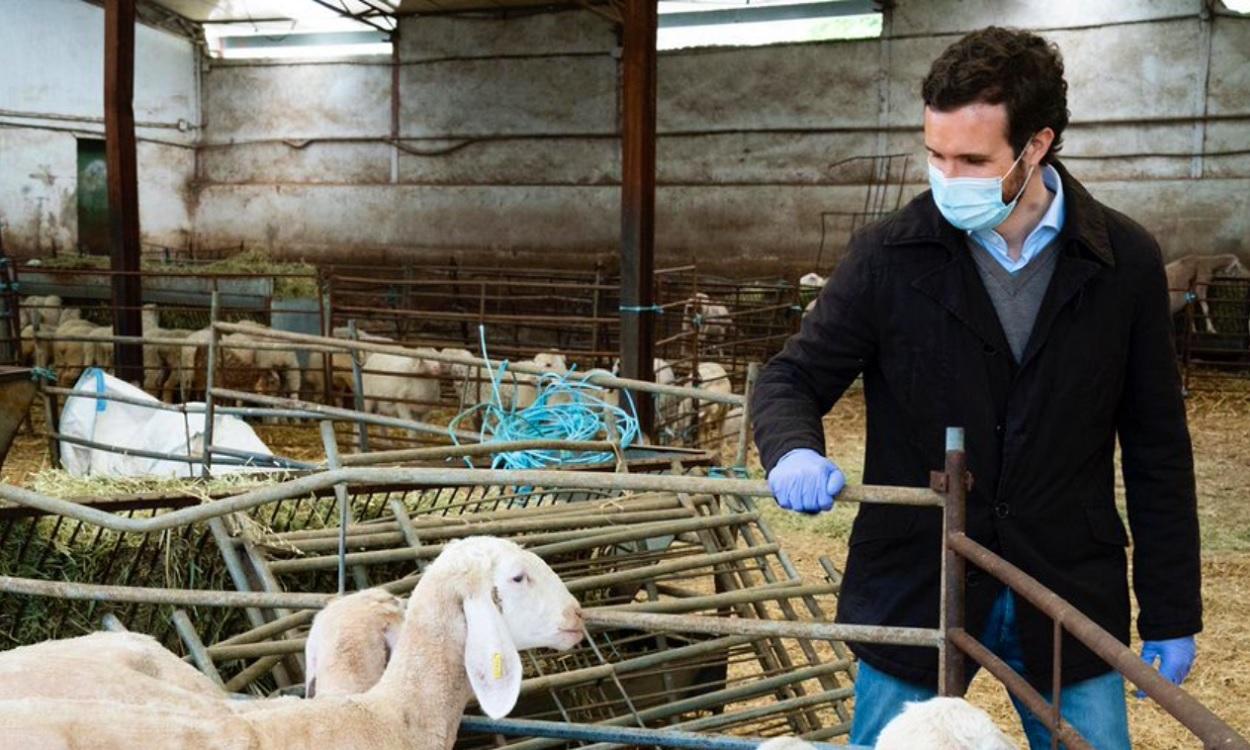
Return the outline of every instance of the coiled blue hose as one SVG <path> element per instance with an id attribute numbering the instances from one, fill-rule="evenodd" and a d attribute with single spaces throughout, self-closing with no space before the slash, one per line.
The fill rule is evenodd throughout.
<path id="1" fill-rule="evenodd" d="M 520 409 L 504 405 L 500 393 L 500 384 L 507 371 L 508 360 L 493 367 L 487 351 L 484 328 L 479 326 L 481 350 L 491 382 L 491 400 L 475 405 L 458 414 L 447 427 L 454 443 L 459 444 L 455 434 L 461 422 L 474 414 L 481 414 L 480 440 L 486 444 L 509 441 L 542 439 L 584 441 L 613 439 L 623 451 L 638 439 L 638 422 L 632 398 L 625 392 L 628 410 L 612 404 L 603 398 L 604 387 L 588 382 L 591 372 L 577 373 L 575 368 L 566 373 L 545 373 L 536 382 L 537 395 L 533 405 Z M 541 469 L 562 466 L 604 463 L 616 459 L 612 452 L 553 450 L 526 450 L 498 453 L 494 457 L 490 468 L 525 469 Z M 608 429 L 609 417 L 617 434 L 612 439 Z"/>

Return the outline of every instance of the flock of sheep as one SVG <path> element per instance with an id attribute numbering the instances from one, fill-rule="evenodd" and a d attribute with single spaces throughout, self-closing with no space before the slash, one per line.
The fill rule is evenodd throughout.
<path id="1" fill-rule="evenodd" d="M 474 358 L 466 348 L 414 348 L 398 353 L 369 352 L 361 363 L 361 393 L 365 412 L 409 420 L 420 420 L 445 401 L 442 394 L 450 392 L 461 411 L 497 398 L 504 409 L 522 410 L 534 404 L 539 392 L 540 376 L 506 369 L 497 387 L 483 369 L 461 364 L 448 364 L 432 357 L 447 355 Z M 356 391 L 351 353 L 330 354 L 331 381 L 327 389 L 324 353 L 311 350 L 302 364 L 295 348 L 273 348 L 273 340 L 265 338 L 266 325 L 243 321 L 252 332 L 225 334 L 220 341 L 216 387 L 287 397 L 317 399 L 327 394 L 345 400 L 350 407 Z M 53 368 L 62 387 L 72 387 L 87 367 L 113 368 L 112 329 L 83 319 L 81 310 L 64 305 L 58 296 L 23 298 L 20 310 L 23 361 Z M 162 328 L 158 308 L 150 303 L 142 309 L 143 336 L 157 342 L 144 345 L 144 389 L 165 402 L 202 400 L 206 388 L 208 328 L 197 330 Z M 697 424 L 700 438 L 707 440 L 736 436 L 741 420 L 740 409 L 714 403 L 701 403 L 696 411 L 692 400 L 663 395 L 656 400 L 657 417 L 662 425 Z M 723 341 L 731 330 L 726 308 L 699 292 L 688 303 L 687 325 L 698 324 L 710 340 Z M 700 361 L 694 381 L 700 387 L 725 395 L 731 392 L 730 376 L 722 364 Z M 563 353 L 548 351 L 522 362 L 559 377 L 573 369 Z M 678 375 L 672 363 L 658 358 L 653 361 L 657 384 L 678 385 Z M 394 339 L 360 332 L 360 340 L 395 345 Z M 604 399 L 617 406 L 617 391 L 610 391 Z M 335 329 L 334 337 L 348 338 L 347 329 Z M 568 396 L 558 396 L 547 403 L 567 402 Z M 693 316 L 708 316 L 707 322 Z"/>
<path id="2" fill-rule="evenodd" d="M 0 654 L 0 734 L 9 746 L 37 750 L 89 746 L 108 750 L 147 746 L 263 750 L 267 748 L 449 750 L 454 745 L 464 710 L 473 697 L 483 712 L 495 719 L 509 714 L 519 697 L 523 672 L 520 651 L 531 648 L 570 649 L 582 641 L 585 628 L 580 605 L 554 571 L 537 556 L 504 539 L 471 537 L 450 543 L 424 573 L 406 605 L 385 591 L 369 590 L 335 600 L 315 617 L 305 645 L 306 697 L 251 698 L 226 694 L 219 685 L 147 636 L 128 633 L 102 633 L 22 647 Z M 959 748 L 1009 750 L 1013 747 L 983 712 L 956 698 L 914 704 L 883 731 L 876 750 L 951 750 Z M 761 745 L 768 750 L 811 748 L 800 740 L 777 738 Z"/>

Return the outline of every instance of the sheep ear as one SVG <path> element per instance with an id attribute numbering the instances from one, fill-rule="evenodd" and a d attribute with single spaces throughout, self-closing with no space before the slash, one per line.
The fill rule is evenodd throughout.
<path id="1" fill-rule="evenodd" d="M 313 626 L 310 630 L 306 640 L 305 649 L 305 698 L 313 698 L 315 694 L 315 688 L 317 668 L 317 656 L 321 632 L 314 620 Z"/>
<path id="2" fill-rule="evenodd" d="M 493 600 L 492 593 L 488 591 L 465 598 L 463 605 L 467 626 L 464 662 L 471 686 L 481 708 L 489 717 L 497 719 L 506 716 L 513 708 L 519 696 L 522 674 L 522 667 L 519 655 L 500 612 Z"/>

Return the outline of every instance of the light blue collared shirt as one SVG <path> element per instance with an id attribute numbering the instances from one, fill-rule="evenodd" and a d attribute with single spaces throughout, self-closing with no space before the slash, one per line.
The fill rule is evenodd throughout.
<path id="1" fill-rule="evenodd" d="M 1027 265 L 1032 259 L 1052 242 L 1062 229 L 1065 215 L 1063 188 L 1058 172 L 1052 166 L 1046 165 L 1042 170 L 1042 177 L 1045 187 L 1054 194 L 1048 209 L 1032 232 L 1028 236 L 1023 245 L 1019 260 L 1014 261 L 1009 257 L 1007 243 L 1001 235 L 992 229 L 967 233 L 1004 268 L 1011 273 L 1017 273 Z"/>

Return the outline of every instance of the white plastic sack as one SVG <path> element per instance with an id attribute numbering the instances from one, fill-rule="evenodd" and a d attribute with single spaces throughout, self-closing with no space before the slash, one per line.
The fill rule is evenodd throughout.
<path id="1" fill-rule="evenodd" d="M 181 456 L 198 456 L 202 451 L 206 419 L 203 413 L 182 413 L 158 408 L 159 401 L 145 392 L 96 368 L 88 368 L 83 373 L 73 389 L 88 395 L 68 397 L 60 419 L 60 434 L 120 448 Z M 202 463 L 128 455 L 61 441 L 61 460 L 63 467 L 74 476 L 123 476 L 200 477 L 203 470 Z M 266 456 L 273 454 L 245 421 L 228 415 L 214 417 L 214 445 Z M 265 471 L 263 467 L 224 464 L 214 461 L 211 472 L 216 475 L 246 471 Z M 99 393 L 153 403 L 152 407 L 94 398 Z"/>

